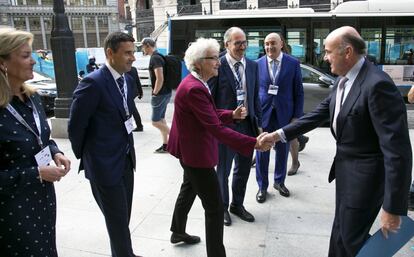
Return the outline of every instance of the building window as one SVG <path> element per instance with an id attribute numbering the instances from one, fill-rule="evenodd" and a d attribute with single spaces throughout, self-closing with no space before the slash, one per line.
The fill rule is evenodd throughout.
<path id="1" fill-rule="evenodd" d="M 72 24 L 71 28 L 73 31 L 78 30 L 82 31 L 83 30 L 82 23 L 82 17 L 72 17 L 71 20 L 71 24 Z"/>
<path id="2" fill-rule="evenodd" d="M 43 6 L 44 5 L 53 5 L 53 0 L 41 0 Z M 65 3 L 67 2 L 65 1 L 64 1 Z"/>
<path id="3" fill-rule="evenodd" d="M 15 29 L 20 30 L 26 30 L 26 26 L 25 17 L 13 17 L 14 27 Z"/>
<path id="4" fill-rule="evenodd" d="M 31 32 L 36 31 L 41 31 L 40 21 L 40 17 L 29 17 L 29 22 L 30 30 Z"/>
<path id="5" fill-rule="evenodd" d="M 36 0 L 26 0 L 26 4 L 29 5 L 38 5 L 38 1 Z"/>
<path id="6" fill-rule="evenodd" d="M 70 6 L 77 6 L 81 5 L 81 4 L 80 0 L 70 0 Z"/>
<path id="7" fill-rule="evenodd" d="M 410 49 L 414 49 L 414 28 L 389 28 L 386 32 L 386 43 L 385 60 L 385 64 L 409 64 Z"/>

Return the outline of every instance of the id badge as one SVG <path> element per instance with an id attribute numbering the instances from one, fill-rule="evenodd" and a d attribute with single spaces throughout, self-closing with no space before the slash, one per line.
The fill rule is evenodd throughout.
<path id="1" fill-rule="evenodd" d="M 268 94 L 275 95 L 279 94 L 278 93 L 278 87 L 279 86 L 275 85 L 270 84 L 269 87 Z"/>
<path id="2" fill-rule="evenodd" d="M 244 101 L 245 99 L 245 94 L 244 90 L 240 90 L 242 89 L 238 90 L 237 91 L 237 101 Z"/>
<path id="3" fill-rule="evenodd" d="M 124 122 L 125 126 L 126 129 L 128 134 L 129 134 L 133 131 L 134 127 L 134 124 L 133 117 L 130 117 L 129 119 Z"/>
<path id="4" fill-rule="evenodd" d="M 50 149 L 50 147 L 48 146 L 44 148 L 39 152 L 35 155 L 35 158 L 38 166 L 47 166 L 52 161 L 52 157 Z"/>

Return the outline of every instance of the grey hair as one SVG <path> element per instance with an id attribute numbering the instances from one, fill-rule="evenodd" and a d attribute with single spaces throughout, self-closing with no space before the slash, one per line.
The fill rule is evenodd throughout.
<path id="1" fill-rule="evenodd" d="M 224 42 L 225 47 L 227 43 L 231 41 L 231 37 L 234 32 L 240 32 L 244 34 L 245 36 L 245 33 L 241 28 L 237 27 L 232 27 L 228 29 L 227 29 L 225 33 L 224 34 L 224 38 L 223 36 Z"/>
<path id="2" fill-rule="evenodd" d="M 206 57 L 205 55 L 208 50 L 213 50 L 219 52 L 220 47 L 218 42 L 214 39 L 210 38 L 206 39 L 207 38 L 200 38 L 193 42 L 191 43 L 185 53 L 184 60 L 187 68 L 190 72 L 193 71 L 197 72 L 195 65 L 198 62 L 204 57 Z"/>
<path id="3" fill-rule="evenodd" d="M 151 47 L 155 47 L 156 43 L 157 42 L 153 39 L 149 37 L 144 37 L 146 38 L 143 38 L 141 42 L 143 44 L 141 45 L 146 45 Z"/>

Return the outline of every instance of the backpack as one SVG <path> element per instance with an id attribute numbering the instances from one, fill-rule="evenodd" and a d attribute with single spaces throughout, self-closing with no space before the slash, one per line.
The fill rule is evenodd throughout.
<path id="1" fill-rule="evenodd" d="M 172 55 L 167 55 L 165 56 L 160 54 L 158 55 L 162 56 L 165 62 L 164 73 L 164 85 L 162 86 L 166 86 L 171 89 L 177 89 L 177 88 L 181 81 L 181 63 L 180 59 L 176 56 Z"/>

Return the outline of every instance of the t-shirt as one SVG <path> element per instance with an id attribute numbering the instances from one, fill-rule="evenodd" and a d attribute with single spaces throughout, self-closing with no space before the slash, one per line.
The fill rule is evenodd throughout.
<path id="1" fill-rule="evenodd" d="M 149 66 L 149 70 L 151 81 L 151 85 L 153 90 L 154 89 L 156 78 L 155 74 L 154 69 L 161 67 L 163 67 L 163 72 L 165 72 L 165 62 L 162 56 L 156 51 L 152 54 L 152 55 L 150 59 Z M 160 95 L 167 94 L 171 92 L 171 89 L 165 86 L 165 82 L 158 94 Z"/>

